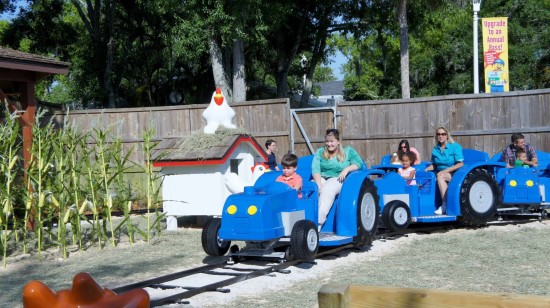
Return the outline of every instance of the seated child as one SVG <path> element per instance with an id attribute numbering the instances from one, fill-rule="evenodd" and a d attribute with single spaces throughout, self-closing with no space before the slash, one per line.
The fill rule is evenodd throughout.
<path id="1" fill-rule="evenodd" d="M 284 183 L 297 190 L 301 190 L 303 182 L 301 176 L 296 173 L 298 158 L 295 154 L 285 154 L 282 158 L 281 162 L 283 174 L 277 177 L 276 181 Z M 302 198 L 301 193 L 299 193 L 297 197 Z"/>
<path id="2" fill-rule="evenodd" d="M 401 161 L 397 152 L 393 152 L 391 158 L 390 163 L 393 164 L 398 165 L 402 165 L 402 161 Z"/>
<path id="3" fill-rule="evenodd" d="M 531 167 L 523 162 L 528 161 L 527 153 L 523 150 L 517 150 L 516 153 L 516 158 L 515 162 L 514 167 L 527 168 Z"/>
<path id="4" fill-rule="evenodd" d="M 412 167 L 413 159 L 414 161 L 413 154 L 409 153 L 404 153 L 402 156 L 401 161 L 403 165 L 404 166 L 398 169 L 398 174 L 402 176 L 406 181 L 407 185 L 416 185 L 415 177 L 415 173 L 416 171 L 414 167 Z"/>

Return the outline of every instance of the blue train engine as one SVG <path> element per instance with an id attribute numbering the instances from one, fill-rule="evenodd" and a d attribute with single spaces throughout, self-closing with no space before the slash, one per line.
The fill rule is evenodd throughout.
<path id="1" fill-rule="evenodd" d="M 282 260 L 313 260 L 320 246 L 336 246 L 352 244 L 358 247 L 371 243 L 378 227 L 379 199 L 376 187 L 370 177 L 372 173 L 377 174 L 382 171 L 361 169 L 350 173 L 344 182 L 341 192 L 336 198 L 322 230 L 318 230 L 318 186 L 311 180 L 311 168 L 312 156 L 307 156 L 299 159 L 297 172 L 303 177 L 303 187 L 301 191 L 297 191 L 286 185 L 275 181 L 281 173 L 274 171 L 263 174 L 253 186 L 246 187 L 243 193 L 230 195 L 225 202 L 221 218 L 215 217 L 206 222 L 202 235 L 202 246 L 207 255 L 216 256 L 225 255 L 230 248 L 231 241 L 244 241 L 246 246 L 241 249 L 232 245 L 230 256 L 234 258 L 244 257 L 251 258 L 270 258 Z"/>

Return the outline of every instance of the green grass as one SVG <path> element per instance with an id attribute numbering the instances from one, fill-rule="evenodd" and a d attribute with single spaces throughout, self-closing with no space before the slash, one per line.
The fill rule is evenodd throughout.
<path id="1" fill-rule="evenodd" d="M 32 280 L 39 280 L 55 291 L 70 287 L 73 277 L 80 272 L 89 272 L 98 283 L 104 287 L 112 288 L 176 271 L 201 265 L 205 259 L 205 255 L 201 248 L 200 237 L 201 229 L 180 229 L 176 232 L 164 232 L 162 237 L 155 236 L 151 238 L 148 244 L 143 236 L 136 236 L 136 244 L 130 245 L 127 233 L 122 232 L 116 237 L 117 247 L 107 245 L 102 249 L 96 246 L 84 246 L 82 252 L 77 245 L 71 245 L 68 249 L 69 257 L 65 260 L 57 246 L 42 251 L 42 260 L 38 261 L 32 254 L 23 254 L 20 249 L 13 253 L 8 262 L 7 268 L 0 268 L 0 297 L 3 307 L 22 307 L 22 290 L 25 285 Z M 146 229 L 146 217 L 134 216 L 133 221 L 139 228 Z M 83 236 L 91 236 L 91 227 L 84 225 L 82 229 Z"/>
<path id="2" fill-rule="evenodd" d="M 252 298 L 240 298 L 231 306 L 240 307 L 253 307 L 267 304 L 271 307 L 313 307 L 317 305 L 317 291 L 325 284 L 329 283 L 400 287 L 409 288 L 425 288 L 485 292 L 513 293 L 550 296 L 550 269 L 547 252 L 550 251 L 550 229 L 520 228 L 516 231 L 503 231 L 503 228 L 497 227 L 491 229 L 463 230 L 440 236 L 422 236 L 394 252 L 375 260 L 344 266 L 325 274 L 321 274 L 321 278 L 302 282 L 294 285 L 284 292 L 275 292 Z"/>
<path id="3" fill-rule="evenodd" d="M 267 290 L 259 291 L 257 296 L 237 298 L 230 306 L 235 307 L 317 307 L 317 293 L 321 286 L 328 283 L 440 289 L 541 295 L 550 296 L 550 268 L 547 261 L 550 248 L 550 227 L 538 228 L 539 221 L 524 225 L 497 226 L 483 229 L 462 229 L 430 235 L 418 235 L 377 258 L 367 247 L 362 251 L 353 251 L 339 258 L 346 258 L 342 265 L 325 271 L 318 264 L 307 270 L 317 272 L 317 277 L 290 284 L 283 290 L 271 291 Z M 103 287 L 111 288 L 220 260 L 220 258 L 207 257 L 202 250 L 200 240 L 201 230 L 180 228 L 175 232 L 163 232 L 163 237 L 154 237 L 150 243 L 145 243 L 145 237 L 136 237 L 137 244 L 131 245 L 124 234 L 117 238 L 118 244 L 116 248 L 108 245 L 103 249 L 88 245 L 81 253 L 74 244 L 69 250 L 69 259 L 63 259 L 59 250 L 50 250 L 43 254 L 42 262 L 29 255 L 14 256 L 9 260 L 7 269 L 0 268 L 0 287 L 3 307 L 21 307 L 21 289 L 32 279 L 40 280 L 56 291 L 70 286 L 73 276 L 82 271 L 90 273 Z M 146 219 L 142 217 L 132 217 L 139 228 L 145 229 Z"/>

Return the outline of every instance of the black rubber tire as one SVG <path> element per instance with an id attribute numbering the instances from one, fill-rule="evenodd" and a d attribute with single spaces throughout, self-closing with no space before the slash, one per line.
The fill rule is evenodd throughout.
<path id="1" fill-rule="evenodd" d="M 384 207 L 382 215 L 382 219 L 384 224 L 389 231 L 395 232 L 402 231 L 408 228 L 410 221 L 411 217 L 410 210 L 406 203 L 402 201 L 398 200 L 394 200 L 387 203 Z"/>
<path id="2" fill-rule="evenodd" d="M 362 184 L 358 197 L 357 214 L 357 234 L 353 240 L 353 244 L 357 247 L 362 247 L 371 244 L 378 229 L 379 205 L 379 198 L 376 187 L 371 179 L 366 179 Z"/>
<path id="3" fill-rule="evenodd" d="M 203 250 L 210 256 L 221 256 L 225 255 L 228 251 L 231 245 L 231 241 L 226 241 L 220 240 L 218 235 L 221 224 L 221 218 L 210 218 L 206 223 L 202 231 L 201 238 Z"/>
<path id="4" fill-rule="evenodd" d="M 292 230 L 290 242 L 290 255 L 294 257 L 297 260 L 311 261 L 315 259 L 319 246 L 319 238 L 316 226 L 312 221 L 306 220 L 302 220 L 295 223 Z"/>
<path id="5" fill-rule="evenodd" d="M 465 225 L 476 227 L 485 225 L 496 216 L 499 202 L 498 186 L 493 176 L 483 169 L 474 169 L 467 175 L 462 184 L 460 194 L 461 220 Z"/>

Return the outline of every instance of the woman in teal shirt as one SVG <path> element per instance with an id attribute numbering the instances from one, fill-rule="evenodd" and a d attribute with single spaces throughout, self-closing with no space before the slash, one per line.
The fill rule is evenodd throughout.
<path id="1" fill-rule="evenodd" d="M 439 127 L 436 129 L 435 140 L 435 144 L 432 150 L 431 165 L 426 168 L 426 171 L 436 170 L 437 174 L 437 181 L 440 191 L 442 199 L 442 205 L 434 213 L 437 215 L 441 215 L 446 213 L 446 196 L 448 184 L 451 180 L 452 176 L 456 170 L 463 166 L 463 159 L 462 147 L 452 139 L 450 132 L 444 127 Z"/>
<path id="2" fill-rule="evenodd" d="M 341 190 L 343 182 L 349 172 L 363 168 L 363 164 L 362 160 L 357 152 L 351 147 L 341 147 L 339 132 L 337 129 L 327 129 L 325 137 L 325 147 L 318 149 L 315 154 L 312 163 L 312 175 L 319 188 L 319 213 L 318 218 L 319 226 L 319 230 L 324 223 L 336 196 Z"/>

